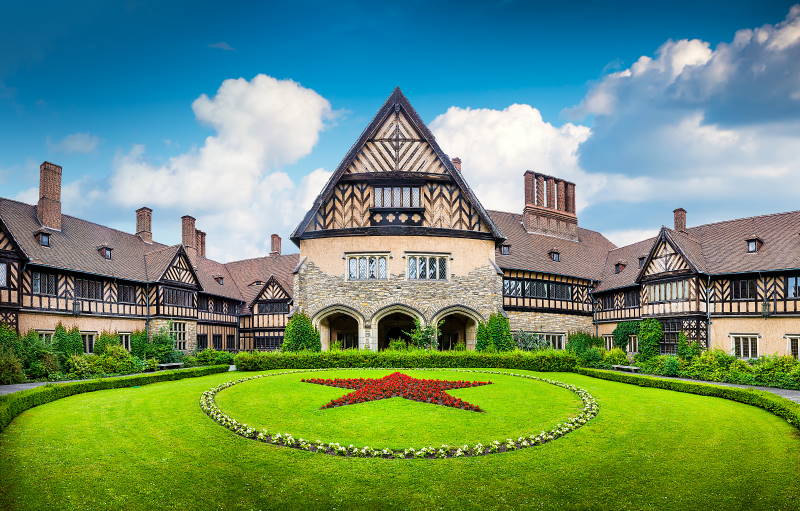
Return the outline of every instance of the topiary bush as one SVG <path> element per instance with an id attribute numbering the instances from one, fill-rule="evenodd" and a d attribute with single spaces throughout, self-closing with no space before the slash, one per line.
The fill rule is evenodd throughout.
<path id="1" fill-rule="evenodd" d="M 663 329 L 662 324 L 656 319 L 651 318 L 641 321 L 639 326 L 638 343 L 639 352 L 636 360 L 646 361 L 659 355 L 659 346 L 663 339 Z"/>
<path id="2" fill-rule="evenodd" d="M 321 351 L 321 347 L 320 334 L 314 327 L 308 315 L 301 311 L 294 314 L 287 323 L 285 330 L 283 343 L 281 347 L 281 351 Z"/>

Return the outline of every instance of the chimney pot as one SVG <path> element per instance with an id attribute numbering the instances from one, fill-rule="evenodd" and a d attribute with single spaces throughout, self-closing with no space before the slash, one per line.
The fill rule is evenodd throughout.
<path id="1" fill-rule="evenodd" d="M 195 233 L 196 237 L 197 252 L 200 257 L 206 257 L 206 242 L 205 244 L 206 237 L 206 233 L 198 229 Z"/>
<path id="2" fill-rule="evenodd" d="M 37 205 L 37 218 L 42 226 L 56 230 L 61 230 L 61 191 L 62 167 L 58 165 L 45 161 L 40 166 L 40 176 L 39 199 Z"/>
<path id="3" fill-rule="evenodd" d="M 190 256 L 190 258 L 194 258 L 197 254 L 196 249 L 196 230 L 195 226 L 196 220 L 193 216 L 185 215 L 181 217 L 182 223 L 182 243 L 187 252 Z"/>
<path id="4" fill-rule="evenodd" d="M 462 161 L 459 157 L 455 157 L 451 160 L 453 164 L 457 171 L 461 172 L 462 168 Z"/>
<path id="5" fill-rule="evenodd" d="M 142 239 L 145 243 L 152 244 L 152 209 L 146 207 L 142 207 L 136 210 L 136 235 Z"/>
<path id="6" fill-rule="evenodd" d="M 674 230 L 682 232 L 686 232 L 686 210 L 683 208 L 678 208 L 673 211 L 674 215 Z"/>
<path id="7" fill-rule="evenodd" d="M 270 256 L 276 256 L 281 254 L 281 237 L 277 234 L 271 234 L 271 249 Z"/>

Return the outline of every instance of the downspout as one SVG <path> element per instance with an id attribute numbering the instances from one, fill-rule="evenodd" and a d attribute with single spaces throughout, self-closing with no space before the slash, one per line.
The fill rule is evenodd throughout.
<path id="1" fill-rule="evenodd" d="M 145 321 L 145 333 L 149 339 L 150 325 L 150 302 L 149 298 L 150 296 L 149 292 L 150 288 L 149 282 L 146 286 L 146 298 Z"/>
<path id="2" fill-rule="evenodd" d="M 710 302 L 711 286 L 710 288 L 711 275 L 707 275 L 706 300 L 706 309 L 707 323 L 706 327 L 707 331 L 706 344 L 706 349 L 710 349 L 711 341 L 711 321 L 710 306 Z"/>

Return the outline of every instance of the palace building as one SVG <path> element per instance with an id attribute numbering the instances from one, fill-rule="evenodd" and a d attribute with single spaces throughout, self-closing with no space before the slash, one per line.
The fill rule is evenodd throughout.
<path id="1" fill-rule="evenodd" d="M 40 168 L 39 200 L 36 206 L 0 198 L 0 320 L 21 332 L 32 329 L 49 336 L 59 322 L 80 328 L 88 353 L 100 331 L 118 331 L 126 344 L 132 331 L 170 328 L 179 349 L 270 350 L 280 348 L 287 319 L 297 310 L 308 314 L 320 332 L 324 349 L 336 342 L 347 348 L 381 350 L 415 324 L 440 324 L 440 348 L 474 347 L 477 325 L 495 311 L 508 315 L 512 329 L 542 334 L 555 348 L 564 348 L 568 332 L 583 331 L 604 336 L 611 347 L 611 335 L 618 322 L 655 317 L 665 326 L 661 353 L 675 353 L 678 333 L 745 358 L 768 354 L 798 355 L 800 340 L 800 211 L 687 227 L 686 210 L 675 209 L 673 228 L 663 227 L 656 237 L 618 248 L 600 233 L 579 227 L 575 208 L 576 184 L 529 170 L 522 175 L 525 203 L 521 212 L 486 211 L 461 174 L 461 160 L 448 157 L 400 90 L 396 88 L 344 158 L 291 236 L 300 253 L 282 254 L 280 236 L 272 234 L 269 255 L 224 264 L 205 257 L 206 235 L 191 216 L 182 217 L 181 243 L 169 246 L 152 240 L 152 210 L 143 206 L 135 213 L 135 229 L 127 233 L 60 213 L 62 167 L 45 161 Z M 632 338 L 628 350 L 636 352 L 636 338 Z"/>

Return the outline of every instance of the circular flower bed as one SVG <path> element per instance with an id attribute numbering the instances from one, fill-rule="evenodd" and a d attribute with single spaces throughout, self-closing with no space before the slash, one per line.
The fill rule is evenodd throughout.
<path id="1" fill-rule="evenodd" d="M 583 408 L 579 413 L 558 424 L 550 430 L 502 440 L 495 440 L 485 445 L 481 443 L 460 446 L 442 445 L 438 447 L 430 446 L 404 449 L 374 448 L 367 446 L 358 447 L 351 444 L 346 446 L 334 442 L 310 441 L 285 433 L 274 432 L 250 427 L 229 416 L 218 407 L 215 401 L 216 394 L 234 385 L 260 378 L 297 373 L 327 371 L 331 368 L 285 371 L 252 376 L 226 382 L 203 393 L 200 400 L 201 409 L 214 421 L 242 437 L 267 443 L 330 455 L 393 459 L 430 458 L 443 458 L 486 455 L 531 447 L 555 440 L 582 426 L 597 415 L 599 408 L 597 402 L 592 395 L 585 390 L 570 384 L 530 375 L 487 370 L 451 369 L 436 369 L 451 371 L 506 375 L 539 381 L 566 389 L 576 394 L 582 400 Z"/>

